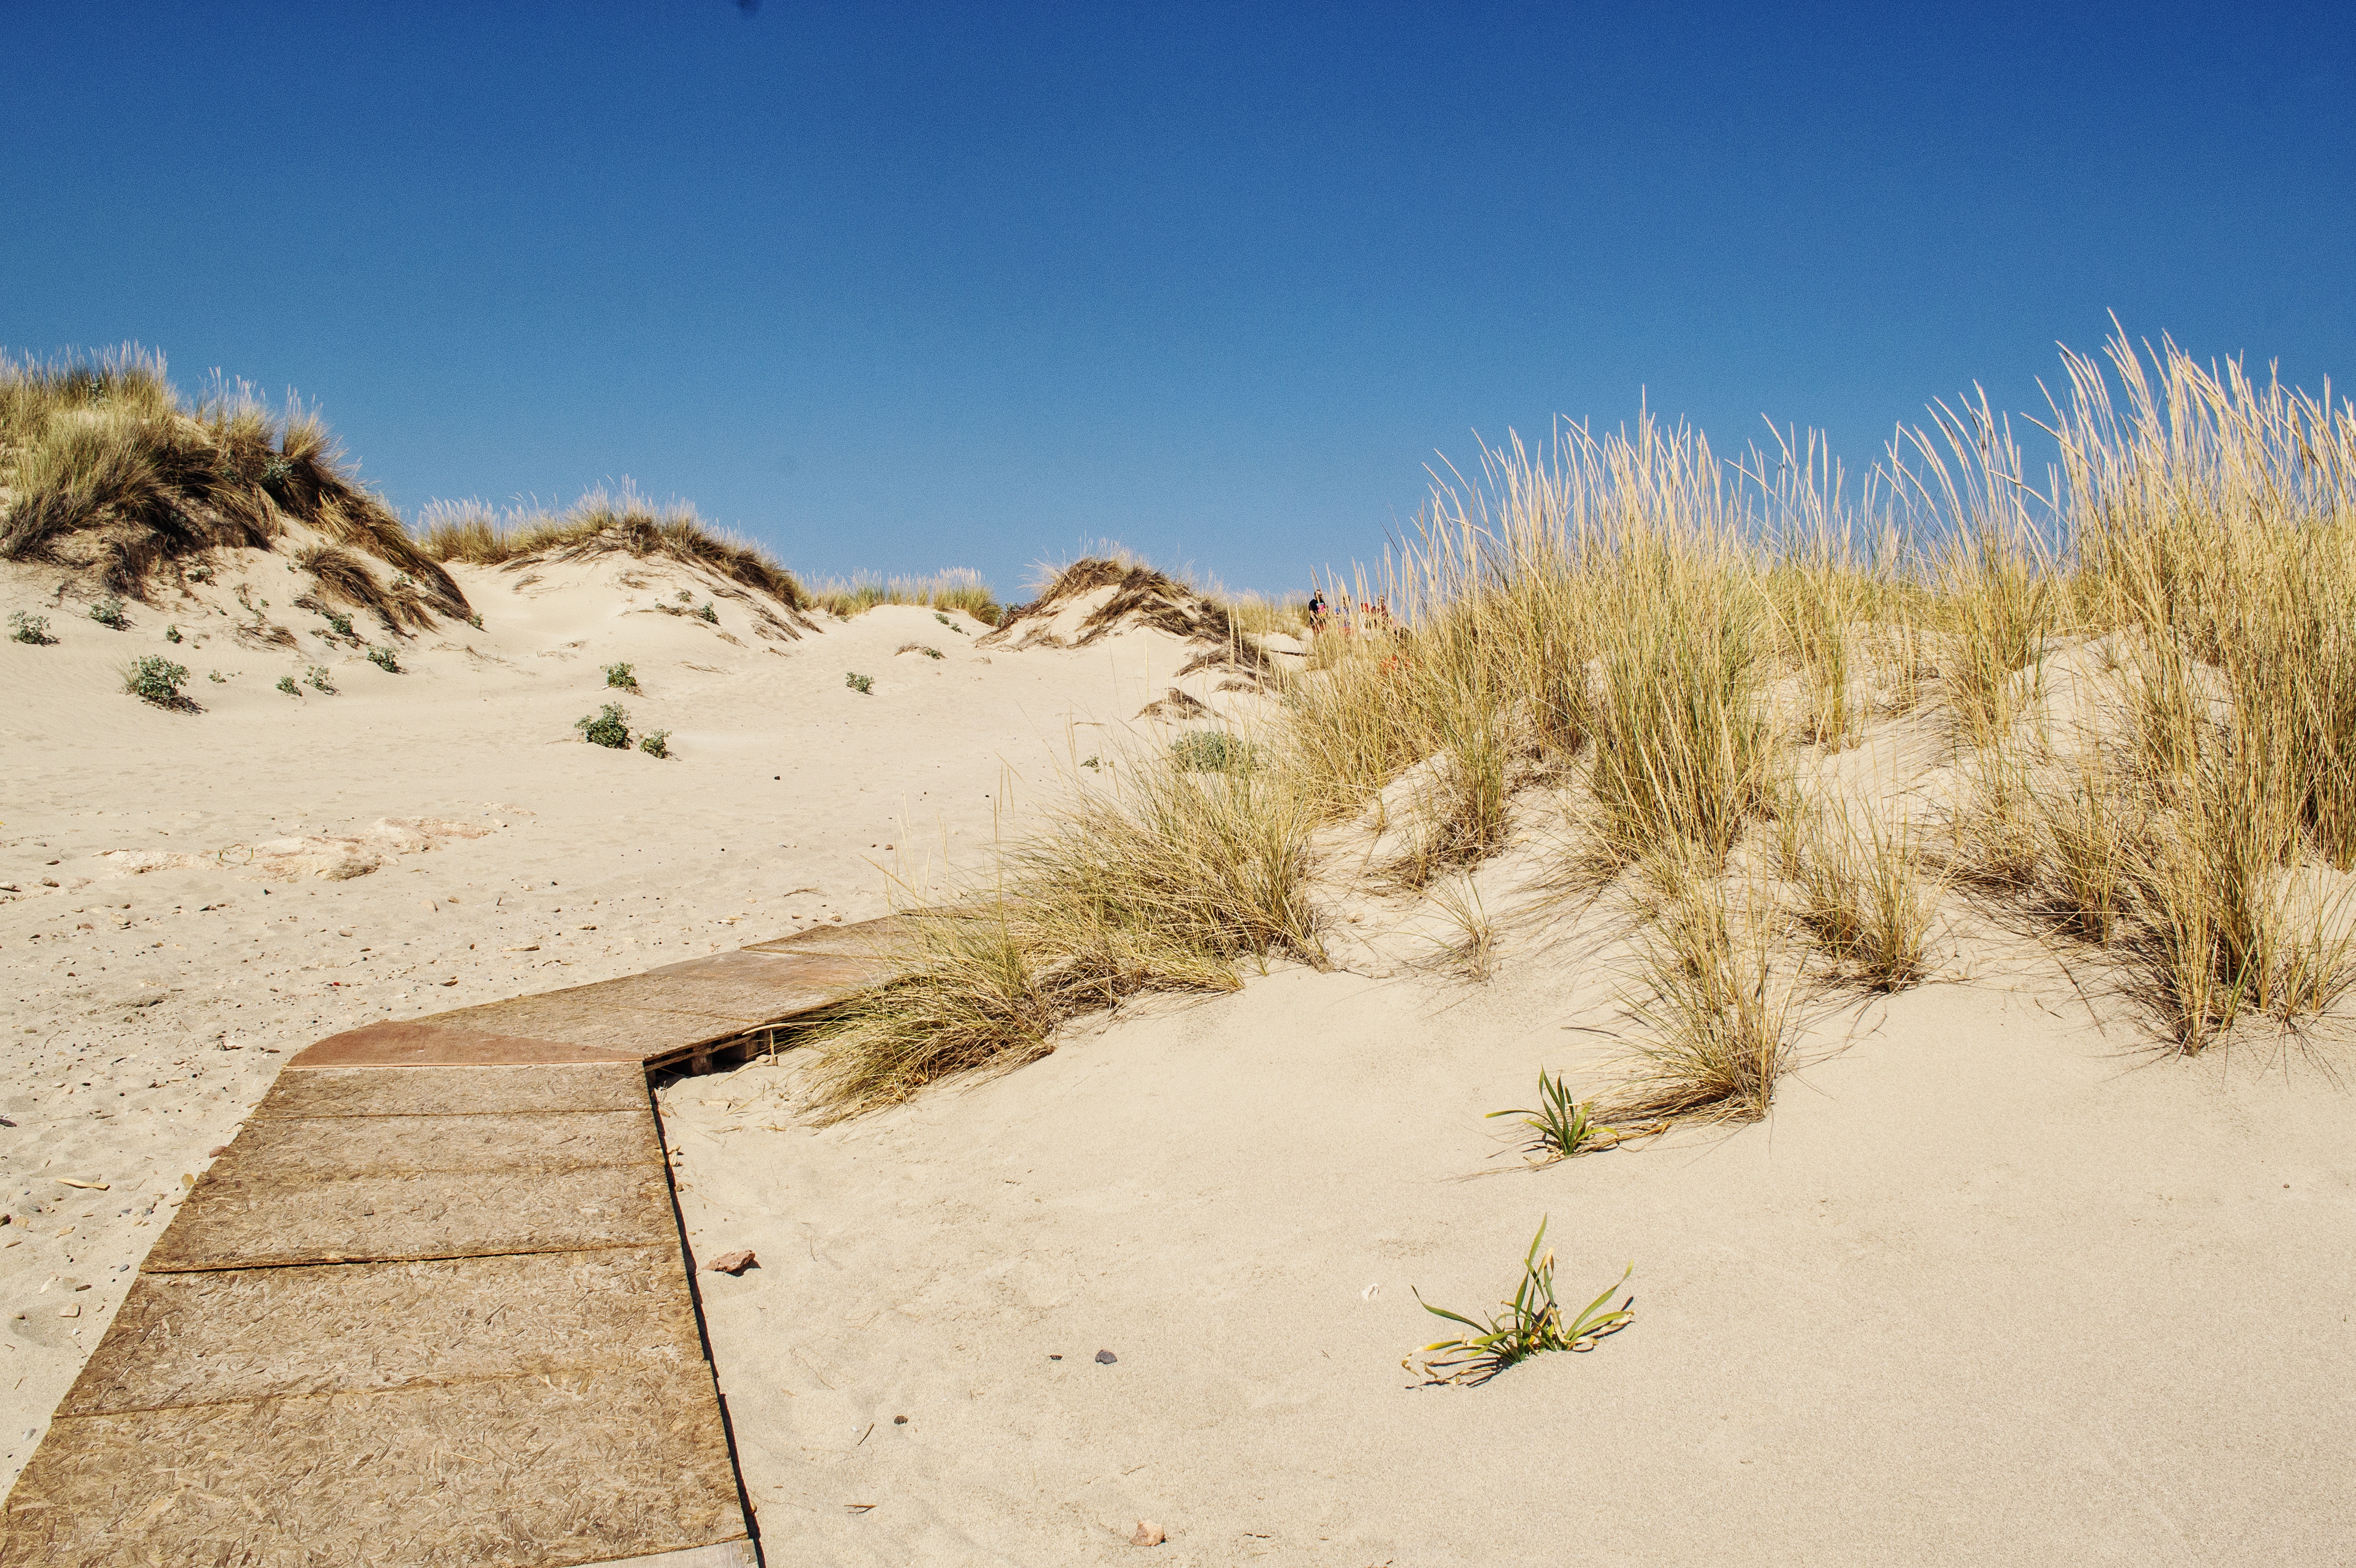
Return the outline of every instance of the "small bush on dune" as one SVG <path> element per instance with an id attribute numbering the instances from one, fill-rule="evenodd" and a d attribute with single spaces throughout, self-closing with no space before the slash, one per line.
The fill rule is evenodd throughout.
<path id="1" fill-rule="evenodd" d="M 189 678 L 189 670 L 157 655 L 140 657 L 125 674 L 124 691 L 152 703 L 166 706 L 176 706 L 186 703 L 180 689 Z"/>
<path id="2" fill-rule="evenodd" d="M 286 694 L 299 697 L 300 692 L 292 674 L 281 675 L 273 688 Z"/>
<path id="3" fill-rule="evenodd" d="M 47 617 L 21 611 L 11 612 L 8 620 L 12 640 L 36 646 L 53 645 L 58 639 L 49 633 L 49 624 Z"/>
<path id="4" fill-rule="evenodd" d="M 372 646 L 368 649 L 366 656 L 369 662 L 388 673 L 402 673 L 395 650 L 388 646 Z"/>
<path id="5" fill-rule="evenodd" d="M 88 616 L 93 621 L 114 629 L 127 629 L 130 625 L 123 600 L 120 596 L 109 596 L 92 603 Z"/>
<path id="6" fill-rule="evenodd" d="M 847 688 L 862 694 L 872 694 L 873 677 L 854 672 L 847 672 L 845 684 Z"/>
<path id="7" fill-rule="evenodd" d="M 634 666 L 627 662 L 617 662 L 605 667 L 604 671 L 605 685 L 609 688 L 622 689 L 635 692 L 639 689 L 634 671 Z"/>
<path id="8" fill-rule="evenodd" d="M 598 714 L 576 720 L 574 726 L 590 744 L 614 749 L 626 749 L 632 742 L 626 711 L 617 704 L 607 703 L 602 706 Z"/>
<path id="9" fill-rule="evenodd" d="M 639 741 L 638 747 L 643 753 L 659 758 L 669 758 L 671 755 L 668 744 L 669 730 L 659 730 L 647 733 Z"/>
<path id="10" fill-rule="evenodd" d="M 305 676 L 305 683 L 324 693 L 335 694 L 337 691 L 330 672 L 325 666 L 307 667 Z"/>

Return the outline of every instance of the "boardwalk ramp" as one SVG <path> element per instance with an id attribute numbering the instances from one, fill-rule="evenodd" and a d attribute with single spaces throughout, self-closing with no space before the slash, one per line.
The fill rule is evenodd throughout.
<path id="1" fill-rule="evenodd" d="M 305 1568 L 333 1563 L 751 1568 L 759 1560 L 706 1347 L 648 1075 L 774 1048 L 777 1029 L 890 977 L 888 921 L 770 941 L 623 979 L 336 1035 L 297 1055 L 162 1235 L 5 1503 L 0 1564 L 68 1568 Z"/>

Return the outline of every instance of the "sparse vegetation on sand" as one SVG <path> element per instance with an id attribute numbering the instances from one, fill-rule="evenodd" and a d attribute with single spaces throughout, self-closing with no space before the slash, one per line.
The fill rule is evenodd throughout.
<path id="1" fill-rule="evenodd" d="M 140 657 L 127 670 L 124 676 L 124 691 L 159 706 L 179 706 L 187 702 L 180 690 L 190 677 L 189 670 L 157 654 Z"/>
<path id="2" fill-rule="evenodd" d="M 862 694 L 872 694 L 873 678 L 857 672 L 846 672 L 845 687 Z"/>
<path id="3" fill-rule="evenodd" d="M 368 585 L 360 603 L 401 627 L 425 627 L 434 616 L 465 616 L 468 607 L 446 572 L 418 551 L 390 508 L 351 479 L 324 424 L 296 404 L 273 414 L 242 387 L 220 386 L 189 408 L 168 381 L 163 357 L 128 345 L 114 351 L 46 360 L 0 360 L 0 559 L 50 563 L 89 575 L 107 592 L 140 599 L 157 573 L 175 570 L 198 582 L 207 552 L 229 548 L 269 549 L 297 527 L 345 559 L 373 557 L 412 579 L 404 589 L 384 588 L 359 564 Z"/>
<path id="4" fill-rule="evenodd" d="M 123 600 L 118 596 L 109 595 L 95 601 L 90 607 L 89 618 L 101 625 L 118 630 L 130 628 L 130 623 Z"/>
<path id="5" fill-rule="evenodd" d="M 18 610 L 10 612 L 8 622 L 12 640 L 34 646 L 54 645 L 58 639 L 50 634 L 48 617 Z"/>
<path id="6" fill-rule="evenodd" d="M 579 560 L 611 553 L 680 561 L 767 596 L 788 613 L 808 610 L 814 602 L 793 574 L 756 545 L 730 537 L 702 521 L 691 506 L 680 501 L 657 506 L 626 489 L 618 494 L 601 489 L 587 492 L 562 514 L 528 509 L 499 511 L 477 501 L 434 502 L 422 510 L 418 521 L 424 553 L 438 561 L 511 567 L 537 560 Z M 717 619 L 707 603 L 701 618 Z"/>
<path id="7" fill-rule="evenodd" d="M 367 650 L 366 656 L 369 662 L 387 673 L 402 673 L 402 669 L 399 662 L 396 650 L 390 646 L 371 646 Z"/>
<path id="8" fill-rule="evenodd" d="M 1534 1108 L 1516 1108 L 1489 1112 L 1488 1117 L 1520 1116 L 1530 1138 L 1526 1149 L 1545 1163 L 1569 1157 L 1596 1143 L 1607 1148 L 1618 1141 L 1618 1131 L 1593 1122 L 1590 1104 L 1576 1100 L 1568 1080 L 1541 1069 L 1538 1081 L 1538 1105 Z"/>
<path id="9" fill-rule="evenodd" d="M 1307 820 L 1252 771 L 1188 774 L 1163 758 L 1141 757 L 1119 768 L 1116 786 L 1074 798 L 1038 838 L 1010 850 L 985 902 L 949 911 L 917 911 L 904 917 L 905 975 L 856 1000 L 811 1036 L 819 1053 L 813 1078 L 819 1103 L 839 1114 L 899 1102 L 926 1083 L 958 1071 L 1016 1065 L 1045 1052 L 1058 1023 L 1148 990 L 1231 990 L 1241 984 L 1239 966 L 1285 957 L 1322 964 L 1325 961 L 1308 893 Z"/>
<path id="10" fill-rule="evenodd" d="M 908 605 L 933 607 L 941 623 L 958 630 L 944 611 L 962 611 L 988 627 L 997 625 L 1002 610 L 993 593 L 976 571 L 955 567 L 928 577 L 869 577 L 813 583 L 811 596 L 818 607 L 840 618 L 848 618 L 881 605 Z"/>
<path id="11" fill-rule="evenodd" d="M 1632 963 L 1622 1083 L 1600 1091 L 1591 1114 L 1612 1123 L 1761 1116 L 1794 1055 L 1802 1000 L 1827 985 L 1882 993 L 1931 980 L 1942 908 L 1961 897 L 2082 947 L 2173 1049 L 2201 1050 L 2252 1019 L 2291 1027 L 2332 1011 L 2356 975 L 2356 411 L 2121 338 L 2104 360 L 2072 353 L 2047 422 L 2062 453 L 2056 486 L 2035 487 L 2006 422 L 1983 403 L 1942 407 L 1854 494 L 1813 443 L 1725 464 L 1697 433 L 1645 421 L 1610 435 L 1565 425 L 1543 451 L 1511 441 L 1439 482 L 1419 528 L 1380 579 L 1331 585 L 1337 614 L 1300 671 L 1266 675 L 1284 712 L 1252 737 L 1254 767 L 1204 770 L 1211 732 L 1185 738 L 1186 755 L 1123 764 L 1120 789 L 1086 809 L 1118 813 L 1131 858 L 1108 866 L 1059 829 L 1015 851 L 985 921 L 917 926 L 925 954 L 909 986 L 830 1044 L 828 1090 L 838 1107 L 891 1101 L 939 1072 L 1035 1054 L 1055 1020 L 1130 991 L 1230 970 L 1237 950 L 1180 919 L 1158 926 L 1153 957 L 1108 984 L 1093 947 L 1108 877 L 1148 905 L 1187 850 L 1160 836 L 1205 801 L 1252 850 L 1235 865 L 1297 867 L 1313 831 L 1345 824 L 1414 770 L 1414 790 L 1385 799 L 1386 840 L 1410 847 L 1363 873 L 1373 891 L 1412 892 L 1471 873 L 1509 843 L 1533 794 L 1566 808 L 1572 826 L 1549 886 L 1624 919 Z M 1010 611 L 993 638 L 1033 637 L 1079 595 L 1111 591 L 1064 639 L 1085 644 L 1113 606 L 1193 625 L 1183 589 L 1135 562 L 1088 561 L 1066 569 L 1041 602 Z M 1290 871 L 1253 875 L 1288 913 L 1251 951 L 1314 954 L 1315 918 Z"/>
<path id="12" fill-rule="evenodd" d="M 616 703 L 603 704 L 598 713 L 575 721 L 574 726 L 589 744 L 614 749 L 627 749 L 632 739 L 626 710 Z"/>
<path id="13" fill-rule="evenodd" d="M 604 671 L 605 685 L 610 688 L 637 692 L 639 688 L 634 671 L 634 665 L 628 662 L 617 662 L 605 667 Z"/>
<path id="14" fill-rule="evenodd" d="M 1633 1264 L 1575 1317 L 1567 1317 L 1557 1301 L 1554 1285 L 1555 1259 L 1550 1250 L 1542 1251 L 1547 1223 L 1543 1219 L 1526 1256 L 1520 1283 L 1499 1314 L 1484 1322 L 1417 1300 L 1427 1312 L 1471 1330 L 1470 1334 L 1428 1345 L 1401 1364 L 1430 1381 L 1478 1385 L 1532 1355 L 1554 1350 L 1586 1351 L 1633 1322 L 1633 1295 L 1612 1309 L 1606 1304 L 1633 1273 Z"/>
<path id="15" fill-rule="evenodd" d="M 666 729 L 648 732 L 638 742 L 638 749 L 645 754 L 659 758 L 667 759 L 672 755 L 668 745 L 668 737 L 670 732 Z"/>

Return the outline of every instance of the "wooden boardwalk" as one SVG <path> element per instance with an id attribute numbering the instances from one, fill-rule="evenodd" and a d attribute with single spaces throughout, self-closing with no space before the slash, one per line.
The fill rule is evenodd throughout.
<path id="1" fill-rule="evenodd" d="M 648 1072 L 693 1069 L 774 1047 L 776 1027 L 891 977 L 881 921 L 771 941 L 623 979 L 332 1036 L 297 1055 L 162 1235 L 5 1503 L 0 1564 L 70 1568 L 306 1568 L 333 1563 L 749 1568 L 759 1561 L 707 1351 Z"/>

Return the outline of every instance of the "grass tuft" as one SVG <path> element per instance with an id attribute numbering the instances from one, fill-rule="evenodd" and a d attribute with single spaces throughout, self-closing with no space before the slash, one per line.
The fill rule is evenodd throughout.
<path id="1" fill-rule="evenodd" d="M 1427 1345 L 1401 1364 L 1433 1383 L 1483 1384 L 1512 1366 L 1534 1355 L 1549 1351 L 1585 1352 L 1633 1322 L 1633 1294 L 1613 1309 L 1606 1304 L 1633 1273 L 1633 1265 L 1574 1317 L 1566 1316 L 1557 1300 L 1554 1287 L 1555 1258 L 1550 1249 L 1541 1252 L 1547 1223 L 1543 1219 L 1525 1258 L 1521 1278 L 1513 1296 L 1501 1304 L 1502 1311 L 1485 1322 L 1418 1300 L 1428 1313 L 1472 1330 L 1469 1334 Z"/>
<path id="2" fill-rule="evenodd" d="M 1601 1138 L 1601 1147 L 1610 1147 L 1618 1141 L 1617 1130 L 1599 1124 L 1592 1119 L 1592 1103 L 1576 1101 L 1567 1080 L 1541 1070 L 1538 1084 L 1538 1107 L 1505 1110 L 1487 1113 L 1488 1120 L 1503 1116 L 1521 1116 L 1531 1139 L 1525 1148 L 1544 1165 L 1575 1155 Z"/>

